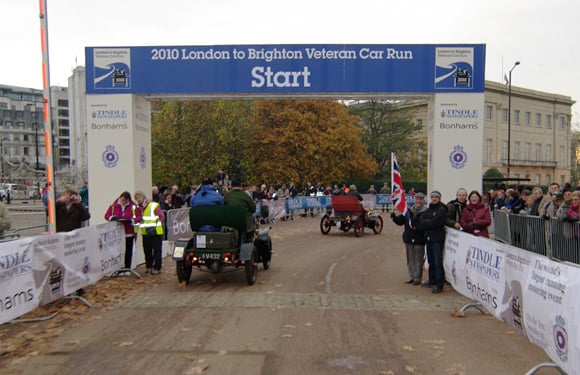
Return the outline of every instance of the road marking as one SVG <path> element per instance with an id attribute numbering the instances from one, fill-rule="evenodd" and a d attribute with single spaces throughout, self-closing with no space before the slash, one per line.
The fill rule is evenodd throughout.
<path id="1" fill-rule="evenodd" d="M 331 283 L 331 279 L 333 271 L 337 264 L 338 263 L 333 263 L 329 268 L 329 269 L 326 275 L 325 282 L 325 290 L 327 294 L 332 294 Z"/>
<path id="2" fill-rule="evenodd" d="M 319 293 L 275 293 L 267 294 L 263 292 L 201 292 L 189 291 L 186 287 L 185 291 L 170 292 L 166 291 L 149 291 L 130 300 L 119 302 L 117 308 L 171 308 L 180 307 L 203 308 L 268 308 L 291 309 L 316 309 L 353 310 L 398 310 L 423 311 L 460 309 L 464 305 L 470 301 L 455 292 L 446 292 L 436 295 L 386 295 L 333 294 Z"/>

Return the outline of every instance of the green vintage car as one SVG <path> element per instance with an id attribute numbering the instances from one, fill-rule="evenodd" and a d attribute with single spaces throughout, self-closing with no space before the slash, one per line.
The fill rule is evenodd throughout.
<path id="1" fill-rule="evenodd" d="M 177 278 L 180 283 L 189 283 L 193 268 L 217 274 L 228 268 L 232 270 L 244 270 L 246 280 L 249 285 L 253 285 L 257 278 L 258 263 L 262 263 L 264 270 L 270 267 L 272 248 L 272 243 L 269 233 L 269 228 L 259 229 L 254 216 L 248 215 L 247 211 L 238 207 L 222 206 L 201 206 L 190 208 L 189 215 L 190 223 L 193 234 L 191 238 L 183 238 L 176 241 L 173 253 L 173 258 L 176 262 Z"/>

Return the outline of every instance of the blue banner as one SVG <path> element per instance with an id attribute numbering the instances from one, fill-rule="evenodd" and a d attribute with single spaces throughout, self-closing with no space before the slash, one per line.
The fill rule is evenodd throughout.
<path id="1" fill-rule="evenodd" d="M 199 46 L 109 47 L 89 47 L 85 48 L 86 60 L 86 92 L 90 94 L 119 94 L 123 93 L 144 94 L 262 94 L 277 93 L 300 94 L 349 93 L 423 93 L 446 92 L 484 93 L 485 44 L 437 45 L 333 45 L 257 45 Z"/>

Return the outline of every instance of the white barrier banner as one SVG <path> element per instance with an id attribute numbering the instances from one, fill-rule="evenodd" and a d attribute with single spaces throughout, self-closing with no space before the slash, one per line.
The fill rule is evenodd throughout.
<path id="1" fill-rule="evenodd" d="M 0 324 L 11 320 L 38 307 L 39 303 L 33 279 L 31 237 L 14 241 L 0 243 Z"/>
<path id="2" fill-rule="evenodd" d="M 571 318 L 578 315 L 578 304 L 580 300 L 580 281 L 578 277 L 578 268 L 551 260 L 545 257 L 514 247 L 484 238 L 477 237 L 452 229 L 447 229 L 444 264 L 447 279 L 458 292 L 478 302 L 493 315 L 516 332 L 543 349 L 554 362 L 569 374 L 580 374 L 580 325 Z"/>
<path id="3" fill-rule="evenodd" d="M 98 226 L 83 228 L 70 232 L 57 233 L 52 235 L 32 237 L 0 244 L 0 325 L 34 309 L 40 305 L 44 305 L 97 281 L 105 275 L 120 269 L 123 265 L 123 260 L 125 241 L 123 226 L 119 223 L 105 223 Z"/>

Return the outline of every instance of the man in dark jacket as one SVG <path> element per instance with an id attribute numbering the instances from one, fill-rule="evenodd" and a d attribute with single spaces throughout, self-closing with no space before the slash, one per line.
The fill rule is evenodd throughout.
<path id="1" fill-rule="evenodd" d="M 467 198 L 468 194 L 465 188 L 459 188 L 456 193 L 456 199 L 453 200 L 447 203 L 447 208 L 448 212 L 447 214 L 446 225 L 456 229 L 460 229 L 460 220 L 463 209 L 467 206 Z"/>
<path id="2" fill-rule="evenodd" d="M 425 256 L 425 242 L 423 233 L 412 229 L 419 220 L 422 214 L 427 208 L 424 202 L 425 195 L 417 192 L 414 198 L 415 202 L 409 209 L 409 216 L 408 218 L 395 208 L 391 215 L 393 222 L 398 225 L 404 225 L 403 240 L 405 244 L 406 250 L 407 265 L 409 278 L 405 283 L 417 285 L 421 285 L 423 267 Z"/>
<path id="3" fill-rule="evenodd" d="M 441 193 L 438 191 L 433 191 L 430 196 L 431 201 L 428 207 L 422 214 L 419 222 L 414 227 L 416 231 L 422 231 L 426 242 L 427 252 L 427 257 L 429 264 L 429 281 L 428 285 L 432 287 L 432 293 L 438 293 L 442 292 L 444 283 L 443 254 L 444 241 L 446 233 L 445 226 L 447 215 L 447 207 L 441 201 Z"/>
<path id="4" fill-rule="evenodd" d="M 217 191 L 212 182 L 210 178 L 206 178 L 202 180 L 202 184 L 196 192 L 190 199 L 190 207 L 203 206 L 224 205 L 224 201 L 222 196 Z"/>

